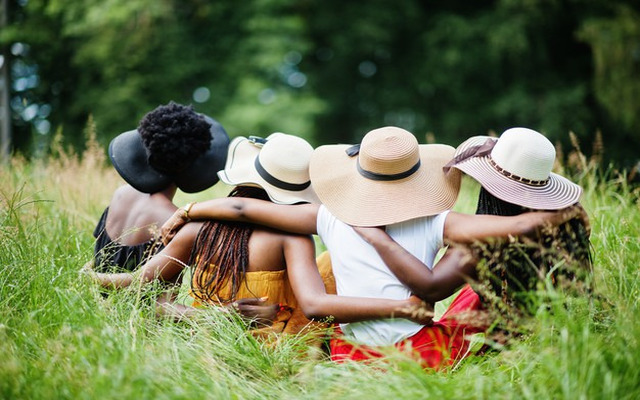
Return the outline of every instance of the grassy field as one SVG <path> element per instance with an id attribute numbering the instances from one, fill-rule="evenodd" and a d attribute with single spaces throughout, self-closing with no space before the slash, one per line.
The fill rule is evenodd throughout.
<path id="1" fill-rule="evenodd" d="M 559 298 L 550 310 L 540 310 L 532 324 L 532 333 L 507 349 L 466 359 L 448 372 L 423 371 L 417 364 L 392 354 L 387 362 L 373 365 L 331 363 L 322 355 L 308 350 L 302 337 L 287 337 L 270 344 L 261 343 L 246 334 L 241 325 L 210 312 L 195 320 L 178 324 L 154 317 L 147 290 L 128 290 L 105 298 L 78 270 L 91 256 L 93 227 L 115 188 L 123 182 L 106 164 L 101 150 L 91 144 L 81 158 L 61 151 L 56 161 L 30 163 L 18 158 L 0 170 L 0 397 L 8 399 L 137 399 L 141 398 L 168 399 L 251 399 L 450 398 L 581 399 L 640 399 L 640 213 L 639 190 L 629 188 L 622 177 L 613 172 L 603 176 L 585 163 L 575 177 L 585 188 L 583 203 L 592 220 L 596 290 L 611 303 L 595 303 L 583 298 Z M 466 180 L 457 209 L 472 212 L 476 187 Z M 178 194 L 177 203 L 224 195 L 226 188 L 218 187 L 197 195 Z"/>

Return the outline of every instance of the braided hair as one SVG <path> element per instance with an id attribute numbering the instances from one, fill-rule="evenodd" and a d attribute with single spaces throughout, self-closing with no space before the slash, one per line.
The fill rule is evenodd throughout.
<path id="1" fill-rule="evenodd" d="M 149 155 L 149 164 L 161 172 L 180 171 L 188 167 L 193 161 L 208 150 L 211 145 L 211 126 L 201 114 L 196 113 L 191 105 L 187 106 L 171 102 L 166 105 L 160 106 L 146 114 L 139 123 L 138 130 Z"/>
<path id="2" fill-rule="evenodd" d="M 253 225 L 243 222 L 221 221 L 212 220 L 204 223 L 197 235 L 190 258 L 189 265 L 194 265 L 192 281 L 192 293 L 199 300 L 207 302 L 213 300 L 222 303 L 234 300 L 248 267 L 249 259 L 248 242 L 254 229 Z M 245 197 L 269 200 L 267 193 L 261 188 L 245 186 L 239 186 L 230 191 L 229 197 Z M 230 298 L 220 298 L 220 292 L 231 282 L 231 293 Z"/>
<path id="3" fill-rule="evenodd" d="M 533 239 L 524 237 L 490 241 L 486 243 L 477 243 L 472 246 L 472 250 L 480 261 L 477 268 L 478 276 L 475 289 L 486 304 L 492 304 L 489 308 L 496 311 L 500 318 L 529 315 L 536 308 L 536 299 L 530 292 L 542 288 L 548 277 L 555 287 L 572 290 L 589 291 L 588 278 L 592 270 L 592 257 L 589 239 L 589 227 L 584 225 L 583 220 L 575 218 L 556 227 L 544 227 L 539 238 Z M 481 187 L 476 214 L 511 216 L 518 215 L 529 210 L 518 205 L 503 201 Z"/>

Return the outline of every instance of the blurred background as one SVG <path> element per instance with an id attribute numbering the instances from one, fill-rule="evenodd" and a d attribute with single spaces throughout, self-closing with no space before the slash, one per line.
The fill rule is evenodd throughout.
<path id="1" fill-rule="evenodd" d="M 97 133 L 98 142 L 105 147 L 115 135 L 134 128 L 146 112 L 173 99 L 219 120 L 231 135 L 267 135 L 276 130 L 302 136 L 314 144 L 358 142 L 369 129 L 394 124 L 415 133 L 421 143 L 436 141 L 456 146 L 468 136 L 501 132 L 511 126 L 525 126 L 539 130 L 561 146 L 571 146 L 569 131 L 588 155 L 593 144 L 611 161 L 630 166 L 638 161 L 640 145 L 640 3 L 635 0 L 451 0 L 447 1 L 389 0 L 350 1 L 336 0 L 172 0 L 0 0 L 0 156 L 18 153 L 31 157 L 45 157 L 56 139 L 79 152 L 85 150 L 87 126 Z"/>

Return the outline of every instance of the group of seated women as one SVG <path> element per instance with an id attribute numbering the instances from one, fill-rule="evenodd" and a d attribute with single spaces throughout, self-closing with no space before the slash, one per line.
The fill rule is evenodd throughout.
<path id="1" fill-rule="evenodd" d="M 329 345 L 332 360 L 361 360 L 382 357 L 387 347 L 403 350 L 427 367 L 441 368 L 467 355 L 470 334 L 486 331 L 493 322 L 485 316 L 500 301 L 522 311 L 537 285 L 548 280 L 557 283 L 584 279 L 591 268 L 588 219 L 579 204 L 582 188 L 554 172 L 555 148 L 542 134 L 527 128 L 511 128 L 498 137 L 472 136 L 457 148 L 440 144 L 420 145 L 412 133 L 397 127 L 384 127 L 367 132 L 360 144 L 312 146 L 300 137 L 277 132 L 265 138 L 239 136 L 230 141 L 220 124 L 186 106 L 171 103 L 146 114 L 137 130 L 118 135 L 109 146 L 110 159 L 127 184 L 117 191 L 95 230 L 96 246 L 92 275 L 103 287 L 118 288 L 155 281 L 180 283 L 185 268 L 190 268 L 192 304 L 176 303 L 173 292 L 157 298 L 158 310 L 177 318 L 186 317 L 208 306 L 230 307 L 251 319 L 260 333 L 296 333 L 330 323 L 333 327 Z M 177 189 L 194 193 L 214 185 L 219 179 L 233 187 L 228 197 L 177 206 L 171 203 Z M 451 211 L 457 200 L 463 171 L 481 185 L 476 215 Z M 433 303 L 456 295 L 440 319 L 433 319 Z M 317 251 L 312 235 L 318 235 L 327 251 Z"/>

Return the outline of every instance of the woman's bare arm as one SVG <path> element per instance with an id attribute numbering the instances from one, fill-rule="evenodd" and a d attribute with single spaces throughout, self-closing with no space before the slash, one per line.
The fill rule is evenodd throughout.
<path id="1" fill-rule="evenodd" d="M 475 277 L 477 261 L 469 251 L 461 247 L 450 248 L 432 270 L 398 244 L 380 228 L 354 228 L 364 239 L 374 247 L 391 271 L 418 296 L 428 302 L 439 301 L 449 296 L 470 278 Z M 586 214 L 581 206 L 574 206 L 564 210 L 547 212 L 531 212 L 511 217 L 483 215 L 470 215 L 450 212 L 445 222 L 444 236 L 447 241 L 466 244 L 492 237 L 501 238 L 511 236 L 537 235 L 542 227 L 558 225 L 576 216 L 586 220 Z"/>
<path id="2" fill-rule="evenodd" d="M 444 231 L 444 239 L 449 242 L 458 243 L 470 243 L 490 237 L 499 238 L 505 238 L 509 236 L 533 236 L 546 226 L 556 226 L 576 217 L 580 218 L 588 222 L 588 218 L 583 208 L 579 204 L 565 209 L 556 211 L 529 212 L 514 216 L 473 215 L 451 212 L 446 217 Z"/>
<path id="3" fill-rule="evenodd" d="M 449 248 L 444 255 L 432 270 L 391 238 L 382 228 L 376 227 L 369 228 L 359 227 L 354 227 L 355 231 L 374 247 L 385 263 L 401 282 L 408 286 L 412 292 L 426 302 L 432 303 L 445 299 L 451 295 L 471 277 L 475 276 L 475 266 L 477 262 L 468 252 L 460 248 Z"/>
<path id="4" fill-rule="evenodd" d="M 156 300 L 156 315 L 172 318 L 176 322 L 195 316 L 199 311 L 197 308 L 181 304 L 176 302 L 176 295 L 175 291 L 165 291 L 158 296 Z"/>
<path id="5" fill-rule="evenodd" d="M 190 220 L 207 220 L 212 219 L 249 222 L 288 232 L 303 234 L 317 234 L 316 220 L 319 206 L 315 204 L 283 205 L 257 199 L 234 197 L 223 198 L 210 200 L 193 204 L 186 215 L 184 207 L 178 209 L 170 219 L 163 225 L 161 232 L 164 242 L 168 243 L 180 228 Z"/>
<path id="6" fill-rule="evenodd" d="M 172 242 L 167 245 L 164 249 L 150 259 L 142 266 L 138 272 L 130 273 L 93 273 L 93 277 L 102 287 L 119 289 L 129 286 L 136 281 L 140 281 L 146 283 L 156 280 L 171 282 L 175 282 L 182 271 L 187 265 L 196 236 L 202 224 L 200 223 L 192 223 L 180 231 Z"/>
<path id="7" fill-rule="evenodd" d="M 278 309 L 278 305 L 269 305 L 266 298 L 243 298 L 226 305 L 217 306 L 213 308 L 219 311 L 226 312 L 237 312 L 249 322 L 259 325 L 268 325 L 272 323 L 276 316 Z M 178 303 L 176 300 L 177 296 L 175 289 L 161 293 L 156 300 L 156 315 L 172 318 L 175 322 L 188 318 L 194 317 L 210 308 L 198 308 Z"/>
<path id="8" fill-rule="evenodd" d="M 425 304 L 415 297 L 405 300 L 396 300 L 369 298 L 350 297 L 327 294 L 316 264 L 314 256 L 315 252 L 313 242 L 310 237 L 292 236 L 285 240 L 284 251 L 287 267 L 287 272 L 295 295 L 305 315 L 311 319 L 321 319 L 329 317 L 336 322 L 354 322 L 366 320 L 386 318 L 406 318 L 422 324 L 430 324 L 432 315 L 425 308 Z"/>

